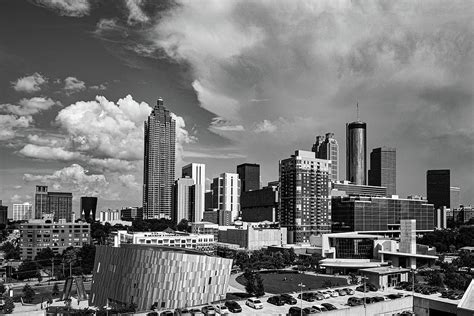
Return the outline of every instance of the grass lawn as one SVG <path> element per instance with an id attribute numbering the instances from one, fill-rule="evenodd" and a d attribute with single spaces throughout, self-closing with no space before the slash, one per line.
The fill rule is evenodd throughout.
<path id="1" fill-rule="evenodd" d="M 339 286 L 347 285 L 347 279 L 343 277 L 325 276 L 318 276 L 306 274 L 278 273 L 271 273 L 267 274 L 263 273 L 262 276 L 264 283 L 265 292 L 277 294 L 300 291 L 298 284 L 302 282 L 306 286 L 303 290 L 305 291 L 314 290 L 322 288 L 322 284 L 327 280 L 331 281 L 334 286 L 341 285 Z M 246 280 L 242 274 L 235 279 L 239 283 L 245 286 Z"/>

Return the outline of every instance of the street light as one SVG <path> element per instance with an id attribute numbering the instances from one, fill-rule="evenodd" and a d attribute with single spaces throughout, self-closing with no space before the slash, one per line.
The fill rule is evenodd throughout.
<path id="1" fill-rule="evenodd" d="M 302 300 L 303 302 L 303 289 L 305 286 L 302 282 L 297 285 L 300 286 L 300 312 L 301 316 L 303 315 Z"/>
<path id="2" fill-rule="evenodd" d="M 414 291 L 415 281 L 415 277 L 416 273 L 415 269 L 411 269 L 412 275 L 412 296 L 414 296 Z"/>

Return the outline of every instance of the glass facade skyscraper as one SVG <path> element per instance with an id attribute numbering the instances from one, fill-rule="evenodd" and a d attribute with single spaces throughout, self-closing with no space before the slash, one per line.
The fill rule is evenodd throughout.
<path id="1" fill-rule="evenodd" d="M 245 163 L 237 166 L 237 173 L 241 182 L 241 192 L 245 192 L 249 191 L 258 190 L 260 189 L 260 164 Z"/>
<path id="2" fill-rule="evenodd" d="M 396 149 L 394 148 L 382 147 L 373 149 L 370 155 L 370 169 L 368 173 L 368 184 L 371 186 L 381 186 L 386 187 L 387 191 L 387 196 L 390 197 L 393 195 L 396 195 Z"/>
<path id="3" fill-rule="evenodd" d="M 367 185 L 367 137 L 366 133 L 367 127 L 365 122 L 357 121 L 346 124 L 346 180 L 359 185 Z"/>
<path id="4" fill-rule="evenodd" d="M 316 141 L 311 150 L 316 153 L 316 158 L 329 160 L 331 161 L 331 165 L 330 180 L 334 182 L 339 180 L 339 162 L 338 164 L 339 156 L 339 147 L 337 141 L 334 137 L 334 133 L 326 133 L 325 136 L 317 136 Z"/>
<path id="5" fill-rule="evenodd" d="M 444 206 L 450 208 L 451 189 L 450 182 L 450 169 L 446 169 L 442 170 L 427 170 L 427 196 L 428 202 L 433 204 L 435 209 L 439 209 Z"/>
<path id="6" fill-rule="evenodd" d="M 176 132 L 175 121 L 172 117 L 170 112 L 163 104 L 163 100 L 160 98 L 144 125 L 144 160 L 143 193 L 143 205 L 145 218 L 165 218 L 170 219 L 172 214 L 172 191 L 175 174 L 175 144 Z"/>

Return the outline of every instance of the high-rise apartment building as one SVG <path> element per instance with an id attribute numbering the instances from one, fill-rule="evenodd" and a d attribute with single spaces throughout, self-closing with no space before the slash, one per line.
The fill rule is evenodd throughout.
<path id="1" fill-rule="evenodd" d="M 29 220 L 33 219 L 32 208 L 32 204 L 27 202 L 23 203 L 13 204 L 13 221 L 18 221 Z"/>
<path id="2" fill-rule="evenodd" d="M 307 151 L 298 150 L 291 157 L 280 161 L 279 173 L 280 177 L 280 223 L 282 227 L 287 227 L 288 231 L 288 243 L 294 243 L 309 242 L 309 237 L 314 234 L 326 233 L 330 232 L 331 211 L 331 200 L 330 196 L 331 186 L 330 177 L 331 167 L 330 169 L 331 162 L 328 160 L 316 158 L 315 153 Z"/>
<path id="3" fill-rule="evenodd" d="M 205 164 L 197 163 L 192 163 L 187 165 L 182 168 L 182 178 L 188 177 L 194 180 L 194 209 L 192 215 L 188 220 L 195 221 L 201 221 L 202 219 L 205 208 L 205 189 L 206 183 L 205 168 Z"/>
<path id="4" fill-rule="evenodd" d="M 48 186 L 42 186 L 38 185 L 36 186 L 35 199 L 35 219 L 41 219 L 44 212 L 45 213 L 49 213 L 48 206 Z"/>
<path id="5" fill-rule="evenodd" d="M 64 192 L 48 192 L 48 212 L 53 215 L 54 222 L 59 222 L 60 218 L 67 222 L 71 222 L 73 220 L 72 207 L 72 193 Z"/>
<path id="6" fill-rule="evenodd" d="M 218 209 L 222 211 L 231 211 L 231 220 L 234 221 L 240 216 L 240 197 L 241 185 L 240 180 L 238 174 L 234 173 L 223 173 L 218 177 L 213 179 L 211 186 L 213 203 L 213 208 Z"/>
<path id="7" fill-rule="evenodd" d="M 450 169 L 445 169 L 443 170 L 427 170 L 427 199 L 429 203 L 433 204 L 435 209 L 442 209 L 444 205 L 446 208 L 450 208 Z"/>
<path id="8" fill-rule="evenodd" d="M 367 142 L 366 123 L 361 121 L 356 121 L 351 123 L 346 123 L 346 180 L 359 185 L 367 185 Z"/>
<path id="9" fill-rule="evenodd" d="M 326 133 L 325 136 L 316 136 L 316 141 L 311 150 L 316 153 L 316 158 L 330 160 L 331 162 L 331 166 L 330 181 L 339 181 L 339 165 L 338 161 L 339 155 L 339 149 L 337 141 L 334 137 L 334 133 Z"/>
<path id="10" fill-rule="evenodd" d="M 173 201 L 173 212 L 172 219 L 175 223 L 179 223 L 183 219 L 190 221 L 194 221 L 193 218 L 195 211 L 195 183 L 193 179 L 188 177 L 184 178 L 180 178 L 176 180 L 174 186 Z"/>
<path id="11" fill-rule="evenodd" d="M 370 155 L 370 169 L 368 173 L 368 184 L 371 186 L 381 186 L 387 188 L 387 196 L 390 197 L 393 195 L 396 195 L 396 148 L 381 147 L 373 149 Z"/>
<path id="12" fill-rule="evenodd" d="M 145 217 L 149 219 L 154 218 L 165 218 L 170 219 L 172 211 L 172 191 L 175 174 L 175 142 L 176 134 L 175 121 L 172 117 L 170 112 L 163 104 L 163 100 L 160 98 L 145 123 L 144 130 L 144 161 L 143 194 L 143 205 Z"/>
<path id="13" fill-rule="evenodd" d="M 245 192 L 249 191 L 258 190 L 260 189 L 260 165 L 251 163 L 245 163 L 237 166 L 237 173 L 241 182 L 241 192 Z"/>
<path id="14" fill-rule="evenodd" d="M 82 218 L 89 222 L 90 221 L 95 221 L 96 219 L 96 213 L 98 197 L 81 197 L 80 202 L 80 212 L 81 218 Z"/>
<path id="15" fill-rule="evenodd" d="M 461 189 L 458 187 L 451 186 L 450 189 L 450 207 L 452 210 L 460 208 L 461 202 L 460 197 Z"/>
<path id="16" fill-rule="evenodd" d="M 0 224 L 8 225 L 8 206 L 4 205 L 2 205 L 2 200 L 0 200 Z"/>

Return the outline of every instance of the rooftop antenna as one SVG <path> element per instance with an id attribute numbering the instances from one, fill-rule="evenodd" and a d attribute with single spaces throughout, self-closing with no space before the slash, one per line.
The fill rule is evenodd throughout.
<path id="1" fill-rule="evenodd" d="M 357 117 L 357 121 L 359 121 L 359 108 L 358 101 L 356 107 Z"/>

